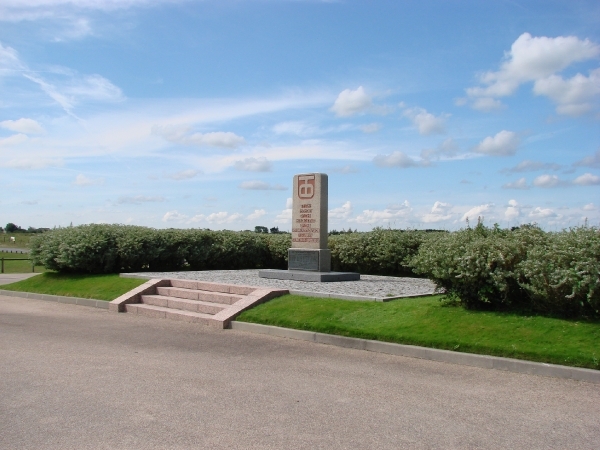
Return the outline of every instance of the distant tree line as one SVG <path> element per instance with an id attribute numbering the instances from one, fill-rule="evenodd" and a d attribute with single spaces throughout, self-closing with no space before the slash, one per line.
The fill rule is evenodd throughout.
<path id="1" fill-rule="evenodd" d="M 37 228 L 31 227 L 31 226 L 26 229 L 24 229 L 17 225 L 13 223 L 8 223 L 4 228 L 3 230 L 7 233 L 42 233 L 50 230 L 50 228 Z"/>

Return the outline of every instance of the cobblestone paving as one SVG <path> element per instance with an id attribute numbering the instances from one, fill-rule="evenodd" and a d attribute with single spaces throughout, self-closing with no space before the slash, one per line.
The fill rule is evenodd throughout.
<path id="1" fill-rule="evenodd" d="M 321 293 L 350 296 L 362 296 L 374 298 L 395 297 L 406 297 L 433 294 L 435 290 L 435 284 L 430 280 L 417 278 L 362 275 L 360 281 L 328 282 L 322 283 L 258 278 L 258 270 L 222 271 L 196 271 L 174 272 L 149 272 L 133 274 L 151 278 L 170 278 L 219 282 L 264 287 L 278 288 L 309 293 Z"/>

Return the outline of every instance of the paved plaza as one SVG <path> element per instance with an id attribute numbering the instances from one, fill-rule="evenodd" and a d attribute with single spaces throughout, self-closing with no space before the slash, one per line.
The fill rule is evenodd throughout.
<path id="1" fill-rule="evenodd" d="M 386 449 L 457 448 L 596 449 L 600 438 L 600 390 L 593 384 L 446 364 L 266 336 L 126 314 L 110 314 L 106 310 L 9 297 L 0 297 L 0 448 L 17 449 L 185 449 L 189 448 L 234 449 Z"/>

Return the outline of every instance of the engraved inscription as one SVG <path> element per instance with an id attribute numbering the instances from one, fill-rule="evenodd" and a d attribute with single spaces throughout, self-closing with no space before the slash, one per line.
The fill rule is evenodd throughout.
<path id="1" fill-rule="evenodd" d="M 289 253 L 289 257 L 288 266 L 289 270 L 300 270 L 319 271 L 319 256 L 318 252 L 308 251 L 294 251 L 290 249 Z"/>

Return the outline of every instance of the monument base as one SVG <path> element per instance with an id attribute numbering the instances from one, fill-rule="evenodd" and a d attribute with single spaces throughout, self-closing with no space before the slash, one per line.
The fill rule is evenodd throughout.
<path id="1" fill-rule="evenodd" d="M 313 271 L 291 270 L 264 269 L 259 271 L 259 277 L 264 278 L 299 281 L 316 282 L 330 282 L 353 281 L 360 280 L 360 274 L 351 272 L 319 272 Z"/>

